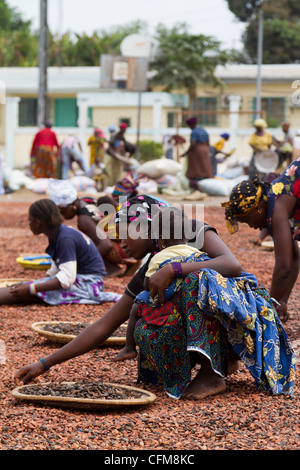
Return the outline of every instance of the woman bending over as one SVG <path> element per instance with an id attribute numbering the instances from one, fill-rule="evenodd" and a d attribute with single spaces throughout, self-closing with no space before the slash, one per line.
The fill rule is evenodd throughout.
<path id="1" fill-rule="evenodd" d="M 28 218 L 30 229 L 34 235 L 44 234 L 48 237 L 49 243 L 46 251 L 51 257 L 52 263 L 46 277 L 29 283 L 21 283 L 9 288 L 0 288 L 0 304 L 12 304 L 22 302 L 34 303 L 41 301 L 53 305 L 75 303 L 96 304 L 108 301 L 116 301 L 120 298 L 119 294 L 104 291 L 104 283 L 103 279 L 106 274 L 103 261 L 95 246 L 89 238 L 81 232 L 61 223 L 61 216 L 55 203 L 48 199 L 42 199 L 30 205 Z"/>

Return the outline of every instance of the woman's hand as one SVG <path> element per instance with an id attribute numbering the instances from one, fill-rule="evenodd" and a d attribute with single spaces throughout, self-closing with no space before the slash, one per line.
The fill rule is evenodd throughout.
<path id="1" fill-rule="evenodd" d="M 287 309 L 287 305 L 286 303 L 281 301 L 279 305 L 277 305 L 276 310 L 279 317 L 282 322 L 286 322 L 289 318 L 289 314 Z"/>
<path id="2" fill-rule="evenodd" d="M 170 285 L 174 278 L 174 272 L 171 264 L 168 264 L 163 267 L 155 272 L 149 279 L 149 287 L 150 295 L 153 299 L 158 294 L 161 305 L 165 304 L 164 294 L 164 290 Z"/>
<path id="3" fill-rule="evenodd" d="M 23 283 L 18 283 L 20 284 L 16 284 L 10 288 L 10 293 L 20 299 L 24 299 L 32 297 L 31 296 L 29 288 L 29 284 Z"/>
<path id="4" fill-rule="evenodd" d="M 20 385 L 21 380 L 25 385 L 31 381 L 36 377 L 42 374 L 46 371 L 43 365 L 40 361 L 37 362 L 23 367 L 15 374 L 14 378 L 16 385 Z"/>

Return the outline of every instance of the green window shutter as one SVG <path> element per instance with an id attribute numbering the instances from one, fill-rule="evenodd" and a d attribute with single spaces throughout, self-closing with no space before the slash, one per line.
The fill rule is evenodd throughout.
<path id="1" fill-rule="evenodd" d="M 217 114 L 215 113 L 217 110 L 217 98 L 211 97 L 197 97 L 193 104 L 193 111 L 199 112 L 203 111 L 204 112 L 211 112 L 212 114 L 206 113 L 198 115 L 198 125 L 217 126 Z"/>
<path id="2" fill-rule="evenodd" d="M 281 122 L 285 120 L 286 116 L 286 99 L 283 97 L 261 97 L 261 108 L 266 114 L 266 119 L 268 126 L 273 128 L 280 127 Z M 252 98 L 252 110 L 256 110 L 256 98 Z M 255 118 L 255 114 L 253 114 L 252 125 L 253 125 Z"/>
<path id="3" fill-rule="evenodd" d="M 37 99 L 35 98 L 23 98 L 20 100 L 19 107 L 19 126 L 36 126 L 37 124 Z"/>
<path id="4" fill-rule="evenodd" d="M 76 101 L 76 98 L 56 98 L 54 101 L 54 127 L 77 127 L 78 113 L 78 109 Z"/>
<path id="5" fill-rule="evenodd" d="M 93 127 L 93 107 L 88 107 L 88 125 L 89 127 Z"/>
<path id="6" fill-rule="evenodd" d="M 175 127 L 175 113 L 173 112 L 168 112 L 167 115 L 167 127 L 169 128 L 171 127 Z"/>

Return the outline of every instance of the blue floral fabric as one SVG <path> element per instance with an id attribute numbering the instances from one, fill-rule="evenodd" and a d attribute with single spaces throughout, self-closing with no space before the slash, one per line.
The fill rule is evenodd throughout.
<path id="1" fill-rule="evenodd" d="M 290 164 L 287 168 L 277 179 L 273 181 L 266 195 L 267 201 L 268 210 L 267 217 L 268 231 L 272 236 L 272 218 L 275 202 L 278 197 L 286 194 L 291 195 L 295 197 L 297 201 L 295 213 L 292 221 L 294 227 L 300 227 L 300 157 L 299 157 Z"/>
<path id="2" fill-rule="evenodd" d="M 180 398 L 191 381 L 191 374 L 196 353 L 205 355 L 210 361 L 214 371 L 226 378 L 232 350 L 238 355 L 254 378 L 258 390 L 279 394 L 283 393 L 293 395 L 296 366 L 296 356 L 267 291 L 258 284 L 254 275 L 244 272 L 237 278 L 226 278 L 212 269 L 205 269 L 189 274 L 182 282 L 179 301 L 172 309 L 167 321 L 161 326 L 147 324 L 144 318 L 138 320 L 135 331 L 135 340 L 139 347 L 140 360 L 139 377 L 143 382 L 162 383 L 167 394 L 174 398 Z M 197 258 L 198 262 L 209 258 L 204 254 Z"/>

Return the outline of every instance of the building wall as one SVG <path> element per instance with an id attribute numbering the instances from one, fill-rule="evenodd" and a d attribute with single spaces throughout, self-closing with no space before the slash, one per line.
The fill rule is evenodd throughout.
<path id="1" fill-rule="evenodd" d="M 120 105 L 119 107 L 95 107 L 93 110 L 93 125 L 102 129 L 107 129 L 111 124 L 118 125 L 120 120 L 124 120 L 128 119 L 130 122 L 130 127 L 137 128 L 138 124 L 138 112 L 137 107 L 129 107 Z M 141 112 L 141 128 L 151 129 L 153 125 L 153 112 L 151 107 L 142 107 Z"/>
<path id="2" fill-rule="evenodd" d="M 0 150 L 3 146 L 4 148 L 5 140 L 5 104 L 0 104 Z"/>
<path id="3" fill-rule="evenodd" d="M 235 154 L 240 160 L 249 159 L 252 153 L 248 143 L 249 137 L 253 130 L 253 125 L 256 91 L 256 85 L 253 81 L 248 83 L 245 79 L 242 83 L 241 81 L 230 82 L 226 83 L 223 90 L 207 86 L 200 86 L 197 91 L 199 99 L 207 99 L 214 98 L 216 102 L 216 112 L 214 125 L 204 124 L 210 135 L 211 144 L 217 141 L 221 132 L 230 131 L 230 118 L 228 102 L 225 98 L 229 95 L 241 95 L 241 101 L 238 130 L 235 141 L 237 150 Z M 118 125 L 121 119 L 130 119 L 130 127 L 127 131 L 127 137 L 131 142 L 135 142 L 137 137 L 138 113 L 137 106 L 130 106 L 126 100 L 124 105 L 98 105 L 89 110 L 90 121 L 88 127 L 80 130 L 76 127 L 54 127 L 60 142 L 70 133 L 74 133 L 81 138 L 84 149 L 85 156 L 88 162 L 89 154 L 89 149 L 86 144 L 89 137 L 93 131 L 93 126 L 102 128 L 107 133 L 108 127 L 112 124 Z M 280 82 L 262 82 L 261 99 L 275 99 L 282 98 L 284 102 L 284 108 L 283 119 L 291 122 L 292 131 L 300 127 L 300 107 L 290 107 L 290 96 L 296 90 L 292 88 L 292 81 Z M 190 129 L 180 126 L 187 115 L 182 113 L 180 107 L 170 106 L 162 106 L 159 125 L 160 137 L 167 133 L 180 132 L 187 140 L 186 147 L 189 142 Z M 29 157 L 32 141 L 38 128 L 30 126 L 26 127 L 19 127 L 15 130 L 14 149 L 14 167 L 23 167 L 29 163 Z M 140 140 L 152 140 L 157 137 L 157 129 L 153 129 L 154 115 L 153 107 L 144 104 L 142 95 L 141 124 Z M 50 116 L 54 120 L 56 115 L 55 110 L 55 99 L 69 99 L 76 100 L 77 93 L 59 93 L 50 93 Z M 5 104 L 0 106 L 0 148 L 5 145 Z M 37 97 L 34 93 L 22 94 L 14 93 L 16 97 L 24 98 Z M 269 129 L 274 136 L 280 135 L 281 131 L 278 123 L 278 127 Z M 183 92 L 173 90 L 176 94 L 182 94 Z M 177 129 L 176 122 L 180 125 Z"/>

